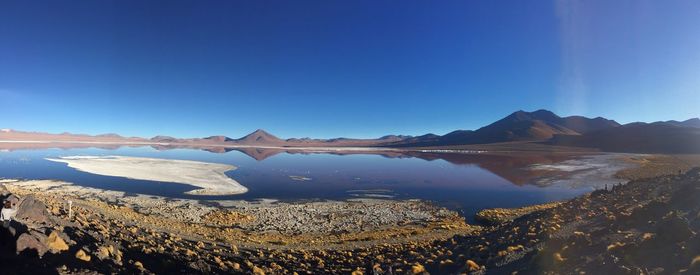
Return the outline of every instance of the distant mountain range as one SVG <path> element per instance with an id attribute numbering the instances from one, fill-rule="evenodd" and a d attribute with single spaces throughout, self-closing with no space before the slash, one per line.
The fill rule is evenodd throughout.
<path id="1" fill-rule="evenodd" d="M 167 136 L 157 136 L 150 139 L 134 137 L 125 137 L 115 134 L 108 134 L 93 136 L 67 133 L 55 134 L 25 132 L 3 129 L 0 133 L 0 141 L 25 141 L 71 143 L 146 144 L 153 144 L 163 148 L 176 147 L 206 147 L 213 151 L 223 151 L 217 147 L 381 147 L 443 147 L 517 142 L 574 147 L 582 147 L 597 150 L 617 152 L 658 153 L 700 153 L 700 119 L 695 118 L 684 121 L 669 121 L 649 123 L 633 123 L 621 125 L 615 121 L 600 117 L 590 118 L 579 116 L 561 117 L 547 110 L 538 110 L 533 112 L 517 111 L 495 122 L 476 130 L 457 130 L 444 135 L 429 134 L 418 136 L 390 135 L 375 139 L 357 139 L 345 138 L 323 139 L 299 138 L 281 139 L 263 130 L 257 130 L 239 139 L 235 139 L 224 136 L 214 136 L 203 138 L 184 139 Z"/>
<path id="2" fill-rule="evenodd" d="M 580 135 L 600 130 L 618 127 L 620 124 L 614 121 L 598 117 L 592 119 L 579 116 L 574 116 L 562 118 L 549 111 L 543 110 L 533 112 L 517 111 L 506 117 L 491 124 L 474 131 L 466 130 L 457 130 L 443 136 L 427 135 L 403 140 L 390 145 L 407 147 L 422 146 L 439 146 L 494 143 L 520 141 L 542 141 L 550 139 L 557 135 Z"/>

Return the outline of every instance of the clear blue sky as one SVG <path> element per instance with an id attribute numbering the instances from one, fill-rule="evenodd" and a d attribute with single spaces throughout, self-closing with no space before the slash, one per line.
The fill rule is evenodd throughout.
<path id="1" fill-rule="evenodd" d="M 0 128 L 55 132 L 106 133 L 143 136 L 162 134 L 184 137 L 194 137 L 221 134 L 238 137 L 260 127 L 282 137 L 373 137 L 388 134 L 443 134 L 455 129 L 475 129 L 517 110 L 549 109 L 561 115 L 605 116 L 622 122 L 682 119 L 700 116 L 700 1 L 603 0 L 593 1 L 325 1 L 12 1 L 0 0 Z"/>

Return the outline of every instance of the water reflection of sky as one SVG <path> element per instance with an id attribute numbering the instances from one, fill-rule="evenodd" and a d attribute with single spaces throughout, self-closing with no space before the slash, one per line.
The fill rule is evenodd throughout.
<path id="1" fill-rule="evenodd" d="M 415 198 L 430 200 L 451 208 L 461 210 L 469 215 L 480 209 L 498 207 L 514 207 L 572 197 L 590 190 L 565 188 L 544 188 L 527 185 L 518 186 L 495 174 L 476 165 L 456 165 L 441 159 L 430 161 L 418 158 L 392 158 L 376 155 L 286 154 L 279 154 L 261 161 L 256 160 L 240 152 L 214 153 L 199 150 L 181 149 L 159 151 L 148 147 L 138 148 L 122 148 L 114 150 L 96 149 L 49 149 L 0 152 L 0 178 L 57 179 L 73 182 L 79 185 L 119 191 L 183 198 L 216 199 L 248 199 L 271 198 L 285 200 L 312 199 L 340 199 L 368 196 L 391 196 L 402 199 Z M 239 168 L 227 174 L 249 188 L 249 192 L 241 195 L 217 197 L 211 196 L 204 197 L 182 194 L 192 189 L 189 185 L 154 182 L 95 175 L 74 170 L 61 163 L 46 161 L 46 157 L 74 156 L 72 155 L 117 155 L 181 159 L 232 164 Z M 294 180 L 289 176 L 300 176 L 312 179 L 306 181 Z"/>

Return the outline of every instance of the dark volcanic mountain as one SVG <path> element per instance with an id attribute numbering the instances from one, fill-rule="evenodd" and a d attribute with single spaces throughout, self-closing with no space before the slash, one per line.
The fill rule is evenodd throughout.
<path id="1" fill-rule="evenodd" d="M 261 129 L 259 129 L 239 139 L 232 140 L 233 143 L 244 145 L 270 145 L 268 146 L 276 145 L 274 146 L 284 145 L 285 141 L 276 137 L 276 136 L 272 135 Z"/>
<path id="2" fill-rule="evenodd" d="M 475 131 L 463 130 L 457 130 L 440 137 L 430 136 L 423 138 L 406 139 L 390 145 L 399 146 L 436 146 L 478 144 L 519 141 L 545 141 L 556 135 L 577 135 L 620 126 L 617 122 L 598 117 L 593 119 L 579 116 L 561 117 L 547 110 L 539 110 L 534 112 L 517 111 L 502 119 Z"/>
<path id="3" fill-rule="evenodd" d="M 475 134 L 490 142 L 494 139 L 501 141 L 526 140 L 539 140 L 548 139 L 558 134 L 572 135 L 583 134 L 594 131 L 617 127 L 621 125 L 617 122 L 599 117 L 593 119 L 580 116 L 560 117 L 550 111 L 544 110 L 539 110 L 534 112 L 530 112 L 518 111 L 492 124 L 475 131 Z"/>
<path id="4" fill-rule="evenodd" d="M 546 140 L 557 134 L 576 135 L 577 132 L 568 128 L 563 125 L 565 121 L 560 117 L 551 112 L 544 110 L 539 110 L 531 113 L 519 111 L 489 125 L 478 129 L 468 136 L 461 140 L 457 140 L 456 143 L 466 142 L 468 144 L 474 144 L 517 141 Z"/>

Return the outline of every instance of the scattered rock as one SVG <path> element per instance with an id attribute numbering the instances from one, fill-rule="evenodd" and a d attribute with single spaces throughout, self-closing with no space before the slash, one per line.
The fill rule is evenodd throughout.
<path id="1" fill-rule="evenodd" d="M 86 253 L 83 249 L 79 249 L 75 255 L 76 258 L 81 260 L 84 261 L 88 262 L 91 260 L 91 256 Z"/>
<path id="2" fill-rule="evenodd" d="M 533 212 L 543 210 L 550 209 L 559 206 L 562 202 L 553 202 L 544 204 L 529 206 L 518 208 L 502 208 L 486 209 L 478 212 L 475 217 L 476 220 L 485 224 L 491 225 L 495 225 L 504 223 Z"/>
<path id="3" fill-rule="evenodd" d="M 482 268 L 477 263 L 472 260 L 467 260 L 466 262 L 466 266 L 469 271 L 474 271 L 479 270 Z"/>
<path id="4" fill-rule="evenodd" d="M 696 255 L 692 260 L 687 270 L 689 274 L 700 274 L 700 255 Z"/>
<path id="5" fill-rule="evenodd" d="M 608 245 L 607 248 L 608 251 L 614 250 L 618 248 L 622 247 L 626 244 L 619 242 L 615 242 L 615 243 Z"/>
<path id="6" fill-rule="evenodd" d="M 52 253 L 57 253 L 68 250 L 70 248 L 69 247 L 64 240 L 60 237 L 58 233 L 54 229 L 50 234 L 46 240 L 47 247 L 51 250 Z"/>
<path id="7" fill-rule="evenodd" d="M 425 267 L 423 265 L 416 263 L 411 268 L 412 275 L 413 274 L 421 274 L 426 272 Z"/>
<path id="8" fill-rule="evenodd" d="M 566 260 L 565 257 L 564 259 L 560 253 L 555 253 L 554 252 L 553 257 L 556 262 L 562 262 Z"/>
<path id="9" fill-rule="evenodd" d="M 97 251 L 97 255 L 98 259 L 102 260 L 106 259 L 111 255 L 110 250 L 109 248 L 104 246 L 100 246 Z"/>

